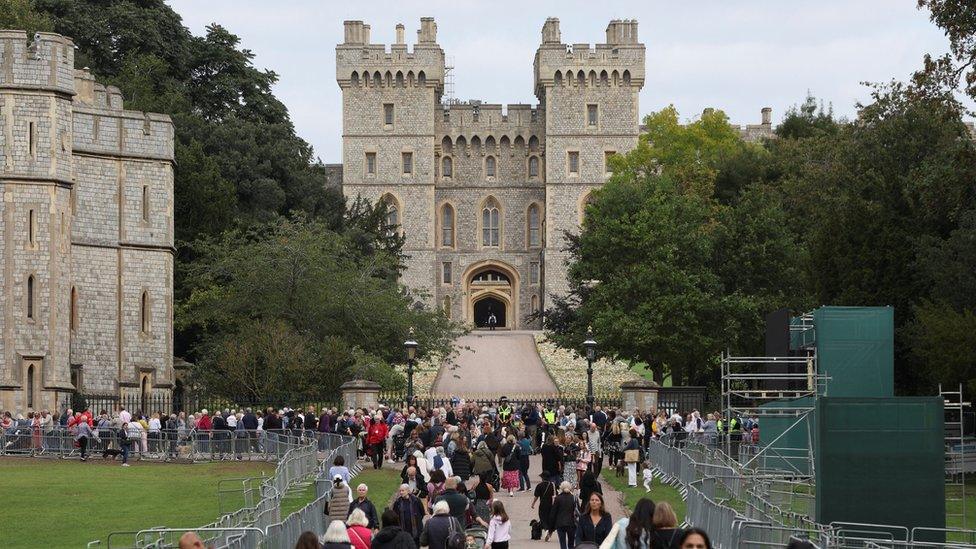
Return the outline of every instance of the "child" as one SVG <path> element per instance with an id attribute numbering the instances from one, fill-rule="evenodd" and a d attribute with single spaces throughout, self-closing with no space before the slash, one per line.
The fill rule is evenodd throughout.
<path id="1" fill-rule="evenodd" d="M 490 544 L 491 549 L 508 549 L 511 536 L 511 523 L 501 500 L 496 499 L 492 505 L 492 517 L 490 521 L 485 545 Z"/>
<path id="2" fill-rule="evenodd" d="M 643 465 L 642 475 L 643 477 L 643 485 L 646 491 L 646 492 L 650 492 L 653 478 L 653 474 L 651 470 L 649 461 L 645 461 Z"/>

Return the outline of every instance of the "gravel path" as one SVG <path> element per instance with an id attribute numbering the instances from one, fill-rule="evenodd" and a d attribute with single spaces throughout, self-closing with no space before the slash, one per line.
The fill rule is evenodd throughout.
<path id="1" fill-rule="evenodd" d="M 443 366 L 434 387 L 433 393 L 439 395 L 454 395 L 471 397 L 490 394 L 493 398 L 520 393 L 556 393 L 557 389 L 541 361 L 531 332 L 489 331 L 476 331 L 459 339 L 457 343 L 460 350 L 454 364 Z"/>

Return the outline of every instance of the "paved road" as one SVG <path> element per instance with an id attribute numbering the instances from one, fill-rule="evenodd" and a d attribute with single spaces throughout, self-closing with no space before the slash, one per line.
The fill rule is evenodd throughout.
<path id="1" fill-rule="evenodd" d="M 488 394 L 495 397 L 520 393 L 555 393 L 557 389 L 541 361 L 531 332 L 489 331 L 477 331 L 458 339 L 459 354 L 452 365 L 444 365 L 434 386 L 433 394 L 444 395 L 472 396 Z"/>

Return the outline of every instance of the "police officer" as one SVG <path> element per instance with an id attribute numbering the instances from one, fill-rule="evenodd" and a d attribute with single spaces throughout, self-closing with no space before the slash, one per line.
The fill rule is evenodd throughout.
<path id="1" fill-rule="evenodd" d="M 547 436 L 553 435 L 557 418 L 557 412 L 554 407 L 554 403 L 552 399 L 548 399 L 543 409 L 542 415 L 545 422 L 544 433 Z"/>
<path id="2" fill-rule="evenodd" d="M 512 408 L 508 402 L 507 397 L 502 396 L 499 402 L 497 413 L 497 423 L 499 428 L 504 427 L 508 427 L 511 425 L 514 413 Z M 508 432 L 506 434 L 512 434 L 514 433 Z M 506 431 L 510 431 L 508 428 Z"/>

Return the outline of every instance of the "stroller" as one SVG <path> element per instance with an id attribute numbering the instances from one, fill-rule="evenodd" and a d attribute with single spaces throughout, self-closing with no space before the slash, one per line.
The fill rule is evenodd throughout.
<path id="1" fill-rule="evenodd" d="M 487 531 L 484 527 L 478 526 L 474 526 L 466 529 L 465 533 L 466 541 L 465 549 L 484 549 L 486 546 Z"/>

